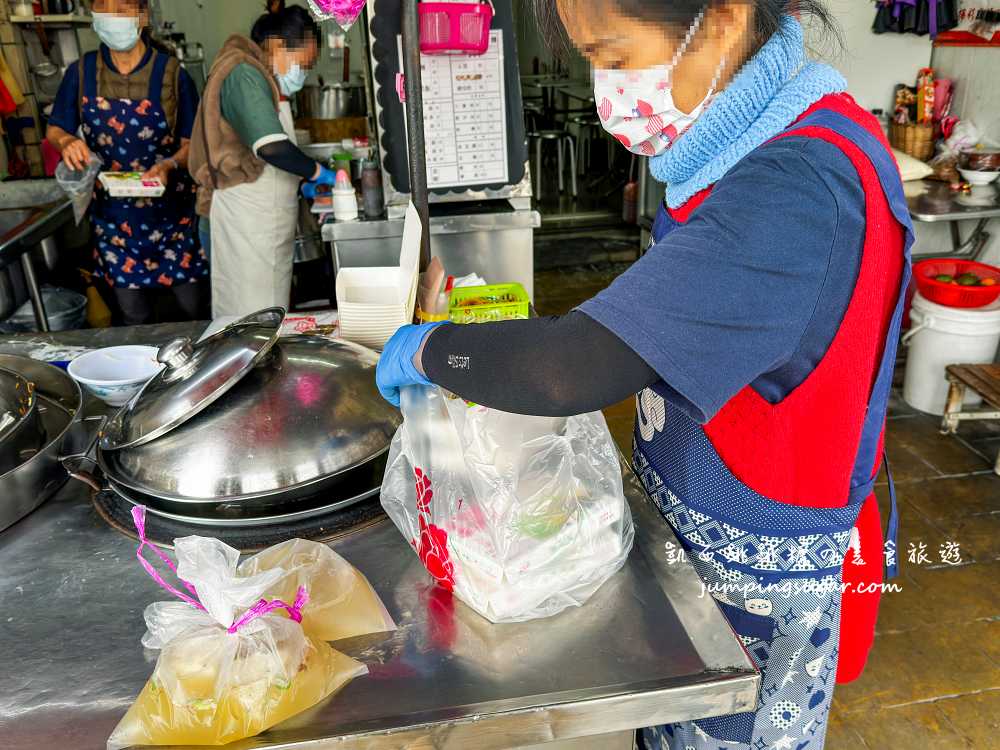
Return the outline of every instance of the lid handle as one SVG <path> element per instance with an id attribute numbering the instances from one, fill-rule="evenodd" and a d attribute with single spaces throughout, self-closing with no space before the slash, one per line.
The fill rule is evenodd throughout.
<path id="1" fill-rule="evenodd" d="M 192 343 L 190 339 L 186 337 L 181 337 L 171 341 L 158 350 L 157 357 L 158 362 L 165 365 L 172 370 L 180 369 L 190 361 L 193 355 L 194 351 Z"/>

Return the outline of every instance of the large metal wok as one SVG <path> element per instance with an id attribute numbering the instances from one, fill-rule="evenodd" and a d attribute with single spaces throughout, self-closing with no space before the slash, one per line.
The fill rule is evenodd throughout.
<path id="1" fill-rule="evenodd" d="M 370 497 L 380 486 L 389 443 L 401 417 L 379 397 L 373 378 L 378 356 L 361 346 L 321 336 L 301 335 L 277 339 L 279 318 L 266 311 L 237 322 L 202 342 L 174 341 L 161 349 L 159 359 L 167 365 L 134 400 L 114 416 L 102 432 L 94 459 L 104 479 L 74 474 L 164 516 L 195 523 L 222 525 L 247 525 L 273 523 L 334 510 Z"/>
<path id="2" fill-rule="evenodd" d="M 37 400 L 34 393 L 34 384 L 16 372 L 0 368 L 0 475 L 16 467 L 35 454 L 41 446 L 43 434 L 39 420 Z"/>
<path id="3" fill-rule="evenodd" d="M 0 473 L 0 530 L 7 528 L 42 504 L 66 482 L 67 477 L 60 464 L 61 457 L 79 450 L 86 441 L 86 431 L 81 422 L 82 395 L 80 389 L 68 374 L 56 367 L 24 357 L 0 354 L 0 368 L 14 373 L 32 384 L 37 414 L 37 438 L 39 447 L 33 455 L 4 473 Z"/>

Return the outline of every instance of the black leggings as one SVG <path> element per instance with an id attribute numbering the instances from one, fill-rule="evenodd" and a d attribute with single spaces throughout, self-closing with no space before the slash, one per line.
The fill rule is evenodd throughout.
<path id="1" fill-rule="evenodd" d="M 152 317 L 154 296 L 161 289 L 137 289 L 115 288 L 115 297 L 122 312 L 124 325 L 138 325 L 149 323 Z M 200 320 L 204 318 L 207 305 L 208 284 L 193 282 L 170 287 L 185 320 Z"/>

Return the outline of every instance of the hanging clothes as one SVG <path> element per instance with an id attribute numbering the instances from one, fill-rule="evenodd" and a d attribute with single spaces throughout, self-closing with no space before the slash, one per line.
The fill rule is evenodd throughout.
<path id="1" fill-rule="evenodd" d="M 21 105 L 25 102 L 25 97 L 18 84 L 16 79 L 8 65 L 3 54 L 0 52 L 0 82 L 6 89 L 14 103 L 15 108 Z"/>
<path id="2" fill-rule="evenodd" d="M 957 5 L 957 0 L 884 0 L 879 3 L 872 29 L 877 34 L 893 32 L 928 35 L 933 39 L 941 33 L 954 29 L 958 24 L 959 19 Z"/>

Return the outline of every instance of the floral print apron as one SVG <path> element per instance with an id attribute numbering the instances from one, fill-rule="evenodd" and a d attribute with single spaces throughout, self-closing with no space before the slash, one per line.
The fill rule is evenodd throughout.
<path id="1" fill-rule="evenodd" d="M 635 470 L 763 677 L 757 711 L 644 729 L 645 747 L 660 750 L 822 750 L 835 681 L 839 638 L 842 568 L 860 508 L 873 491 L 872 469 L 876 464 L 888 401 L 906 289 L 910 281 L 909 249 L 914 239 L 898 171 L 887 151 L 865 128 L 833 110 L 819 110 L 784 133 L 816 126 L 839 134 L 860 147 L 874 167 L 893 214 L 906 231 L 903 278 L 863 428 L 846 506 L 831 508 L 803 507 L 782 503 L 754 492 L 730 472 L 700 425 L 670 406 L 658 384 L 638 395 L 634 454 Z M 672 220 L 662 209 L 654 233 L 658 242 L 670 229 Z M 890 478 L 891 509 L 887 538 L 894 545 L 896 526 L 895 498 Z"/>
<path id="2" fill-rule="evenodd" d="M 112 198 L 98 183 L 91 207 L 91 217 L 95 238 L 94 258 L 98 274 L 114 287 L 132 289 L 161 288 L 200 280 L 208 276 L 208 262 L 199 244 L 195 216 L 195 185 L 184 170 L 174 170 L 165 194 L 160 198 Z M 167 57 L 158 51 L 147 64 L 153 66 L 147 98 L 140 100 L 106 98 L 98 95 L 97 55 L 87 55 L 83 65 L 82 128 L 88 147 L 102 159 L 104 171 L 144 171 L 177 152 L 178 144 L 160 102 Z"/>

